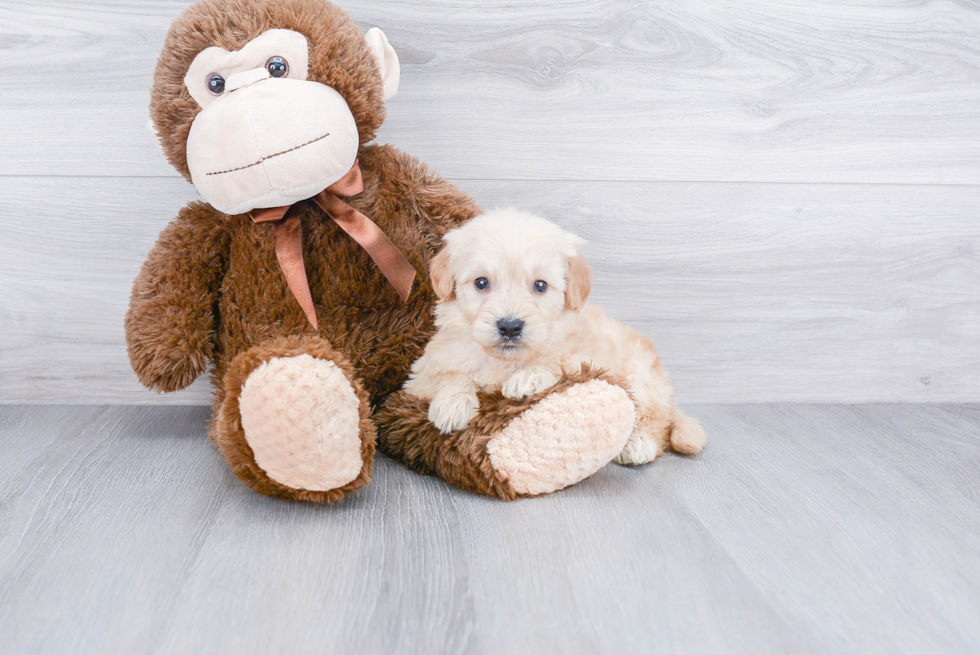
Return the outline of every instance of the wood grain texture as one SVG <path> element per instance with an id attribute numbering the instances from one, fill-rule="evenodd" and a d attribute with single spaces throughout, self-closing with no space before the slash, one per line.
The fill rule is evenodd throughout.
<path id="1" fill-rule="evenodd" d="M 751 408 L 701 408 L 699 415 L 723 451 L 711 453 L 717 466 L 698 468 L 698 478 L 682 494 L 699 524 L 715 536 L 765 596 L 775 601 L 793 630 L 812 634 L 817 652 L 965 653 L 975 651 L 980 638 L 980 625 L 974 620 L 980 610 L 980 497 L 973 482 L 977 474 L 980 416 L 977 407 L 922 409 L 916 406 L 893 405 L 865 407 L 774 406 L 758 412 Z M 834 561 L 839 573 L 829 573 L 821 563 Z M 759 434 L 760 441 L 745 449 L 749 434 Z"/>
<path id="2" fill-rule="evenodd" d="M 381 137 L 423 158 L 447 176 L 459 179 L 499 179 L 847 182 L 977 184 L 980 178 L 980 6 L 975 2 L 777 2 L 773 1 L 644 3 L 622 0 L 466 3 L 456 0 L 351 2 L 340 3 L 364 26 L 382 25 L 402 59 L 403 80 Z M 189 3 L 166 0 L 41 0 L 30 2 L 0 1 L 0 123 L 17 128 L 0 131 L 0 175 L 175 175 L 155 150 L 144 127 L 152 70 L 169 22 Z"/>
<path id="3" fill-rule="evenodd" d="M 661 183 L 502 182 L 461 182 L 483 205 L 514 204 L 543 213 L 592 241 L 586 253 L 597 272 L 592 300 L 648 335 L 661 351 L 682 402 L 757 402 L 980 401 L 980 187 L 873 185 L 775 185 Z M 0 245 L 0 368 L 0 400 L 7 402 L 206 403 L 208 388 L 202 379 L 190 391 L 163 397 L 140 389 L 127 361 L 122 326 L 132 281 L 159 231 L 182 204 L 193 197 L 193 187 L 178 179 L 4 178 L 0 180 L 0 214 L 12 217 Z"/>
<path id="4" fill-rule="evenodd" d="M 708 450 L 693 459 L 670 455 L 644 468 L 607 467 L 582 484 L 554 495 L 508 503 L 470 495 L 381 459 L 374 482 L 350 502 L 331 508 L 289 504 L 258 497 L 234 480 L 206 439 L 204 408 L 1 407 L 0 419 L 0 652 L 8 653 L 394 653 L 720 653 L 971 654 L 979 641 L 980 501 L 974 481 L 980 471 L 980 406 L 733 405 L 691 407 L 710 435 Z"/>
<path id="5" fill-rule="evenodd" d="M 0 495 L 3 499 L 0 536 L 0 652 L 147 653 L 158 638 L 159 617 L 167 615 L 180 596 L 181 586 L 206 537 L 215 511 L 227 493 L 230 473 L 202 435 L 207 415 L 205 408 L 189 408 L 165 417 L 145 409 L 119 410 L 82 407 L 57 409 L 39 417 L 28 410 L 4 411 L 0 420 Z"/>

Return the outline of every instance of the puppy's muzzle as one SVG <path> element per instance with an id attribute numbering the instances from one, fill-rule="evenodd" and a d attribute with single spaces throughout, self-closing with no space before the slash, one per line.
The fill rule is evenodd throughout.
<path id="1" fill-rule="evenodd" d="M 520 319 L 512 317 L 506 317 L 498 320 L 496 324 L 497 329 L 500 336 L 504 341 L 514 341 L 520 339 L 522 335 L 524 327 L 524 321 Z"/>

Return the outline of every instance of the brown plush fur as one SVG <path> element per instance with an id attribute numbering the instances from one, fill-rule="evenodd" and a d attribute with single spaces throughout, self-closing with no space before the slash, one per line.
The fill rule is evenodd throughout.
<path id="1" fill-rule="evenodd" d="M 238 355 L 231 363 L 224 377 L 222 391 L 225 399 L 216 418 L 212 422 L 210 434 L 212 440 L 222 453 L 237 476 L 248 485 L 263 495 L 316 502 L 335 502 L 368 483 L 372 474 L 376 437 L 375 427 L 370 417 L 369 400 L 350 363 L 324 340 L 315 336 L 292 336 L 261 344 Z M 351 383 L 360 402 L 359 406 L 362 468 L 357 478 L 342 487 L 325 491 L 294 489 L 281 484 L 270 478 L 256 463 L 252 450 L 246 441 L 239 410 L 239 403 L 242 387 L 250 374 L 262 364 L 273 358 L 301 355 L 308 354 L 319 359 L 331 361 L 339 367 Z"/>
<path id="2" fill-rule="evenodd" d="M 479 393 L 480 413 L 461 431 L 445 435 L 428 421 L 428 402 L 402 391 L 392 396 L 374 418 L 379 430 L 379 447 L 386 453 L 399 459 L 418 472 L 429 475 L 435 475 L 460 488 L 474 493 L 512 500 L 521 496 L 511 486 L 507 479 L 492 466 L 486 446 L 493 436 L 502 431 L 511 421 L 549 395 L 562 392 L 575 385 L 599 378 L 626 388 L 624 381 L 612 378 L 604 373 L 586 366 L 581 373 L 566 375 L 554 386 L 538 394 L 519 400 L 507 399 L 500 393 Z"/>

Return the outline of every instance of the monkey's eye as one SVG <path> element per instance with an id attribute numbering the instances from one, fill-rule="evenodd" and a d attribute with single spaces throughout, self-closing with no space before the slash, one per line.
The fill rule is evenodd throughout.
<path id="1" fill-rule="evenodd" d="M 207 83 L 208 89 L 210 93 L 217 96 L 223 94 L 225 87 L 225 80 L 220 74 L 212 74 L 208 76 Z"/>
<path id="2" fill-rule="evenodd" d="M 266 67 L 272 77 L 279 78 L 286 76 L 288 72 L 288 64 L 284 58 L 280 56 L 275 56 L 267 60 Z"/>
<path id="3" fill-rule="evenodd" d="M 543 293 L 547 290 L 548 286 L 547 282 L 543 280 L 538 280 L 534 282 L 533 287 L 535 291 L 539 293 Z"/>
<path id="4" fill-rule="evenodd" d="M 490 285 L 489 280 L 485 277 L 478 277 L 474 282 L 475 287 L 479 290 L 484 290 L 488 289 Z"/>

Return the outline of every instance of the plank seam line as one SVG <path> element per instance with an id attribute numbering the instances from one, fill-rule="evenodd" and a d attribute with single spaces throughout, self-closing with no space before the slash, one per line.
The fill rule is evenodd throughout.
<path id="1" fill-rule="evenodd" d="M 447 180 L 454 183 L 474 182 L 527 183 L 554 183 L 569 184 L 573 183 L 592 184 L 648 184 L 655 185 L 676 184 L 762 185 L 823 186 L 867 186 L 912 187 L 969 188 L 980 188 L 980 184 L 927 182 L 847 182 L 825 181 L 817 182 L 803 181 L 733 180 L 675 180 L 593 179 L 503 178 L 466 178 L 449 176 Z M 47 175 L 0 174 L 0 179 L 108 179 L 183 180 L 179 175 Z"/>

